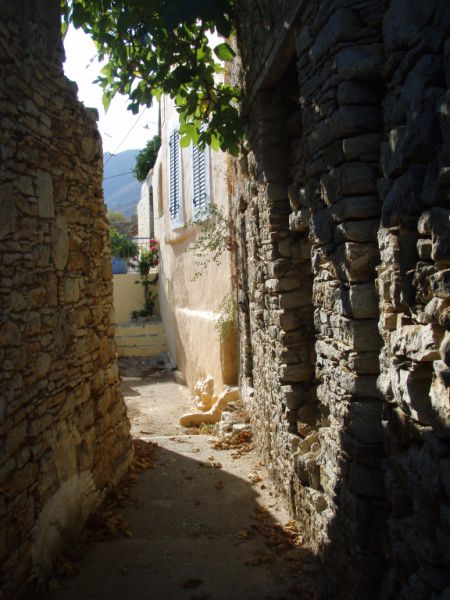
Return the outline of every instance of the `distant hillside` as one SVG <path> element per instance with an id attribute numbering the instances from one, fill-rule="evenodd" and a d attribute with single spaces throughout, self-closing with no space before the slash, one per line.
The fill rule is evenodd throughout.
<path id="1" fill-rule="evenodd" d="M 119 211 L 128 216 L 132 216 L 136 211 L 135 209 L 140 197 L 141 185 L 130 172 L 134 166 L 136 156 L 139 150 L 128 150 L 112 155 L 105 153 L 104 158 L 104 180 L 103 185 L 105 201 L 109 210 Z"/>

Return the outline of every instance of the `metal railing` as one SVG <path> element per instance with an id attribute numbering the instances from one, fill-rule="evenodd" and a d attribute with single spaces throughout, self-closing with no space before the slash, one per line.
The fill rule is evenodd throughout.
<path id="1" fill-rule="evenodd" d="M 113 272 L 116 274 L 130 272 L 136 272 L 136 264 L 143 251 L 150 250 L 150 246 L 151 246 L 149 238 L 129 237 L 120 236 L 122 237 L 111 237 L 111 254 L 113 262 Z"/>
<path id="2" fill-rule="evenodd" d="M 113 257 L 130 259 L 139 257 L 140 253 L 144 250 L 149 250 L 150 246 L 150 242 L 148 238 L 131 237 L 129 238 L 111 238 L 111 254 Z"/>

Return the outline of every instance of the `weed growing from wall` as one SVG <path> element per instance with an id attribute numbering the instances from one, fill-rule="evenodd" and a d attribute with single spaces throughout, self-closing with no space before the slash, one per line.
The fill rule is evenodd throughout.
<path id="1" fill-rule="evenodd" d="M 232 220 L 226 217 L 221 209 L 216 204 L 212 203 L 200 211 L 196 219 L 187 223 L 184 228 L 194 225 L 200 226 L 200 232 L 195 241 L 190 244 L 187 251 L 194 253 L 196 266 L 198 267 L 192 279 L 194 281 L 198 279 L 205 271 L 210 263 L 217 265 L 221 263 L 222 257 L 225 251 L 231 252 L 236 246 L 233 233 L 233 224 Z"/>

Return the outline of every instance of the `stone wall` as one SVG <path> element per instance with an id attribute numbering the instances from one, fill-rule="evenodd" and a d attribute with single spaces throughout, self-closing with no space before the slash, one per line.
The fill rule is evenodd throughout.
<path id="1" fill-rule="evenodd" d="M 388 556 L 389 568 L 386 586 L 389 596 L 421 599 L 450 597 L 450 333 L 450 44 L 447 40 L 450 27 L 450 7 L 447 2 L 413 2 L 406 13 L 401 2 L 391 2 L 384 15 L 383 34 L 386 62 L 383 74 L 387 89 L 383 105 L 383 134 L 379 188 L 382 201 L 382 226 L 378 233 L 381 261 L 378 279 L 380 302 L 380 330 L 384 339 L 379 386 L 385 398 L 383 421 L 386 435 L 385 481 L 390 510 Z"/>
<path id="2" fill-rule="evenodd" d="M 448 49 L 443 42 L 449 24 L 447 4 L 394 1 L 260 2 L 255 14 L 254 3 L 240 0 L 238 42 L 242 64 L 239 77 L 244 90 L 244 108 L 249 120 L 249 137 L 233 178 L 238 250 L 241 385 L 259 445 L 275 480 L 291 499 L 293 511 L 303 523 L 310 541 L 330 566 L 330 587 L 339 598 L 428 597 L 448 586 L 449 505 L 448 500 L 448 385 L 448 318 L 449 198 L 445 191 L 448 180 L 448 78 Z M 411 595 L 419 584 L 422 596 Z M 420 534 L 420 549 L 413 538 Z"/>
<path id="3" fill-rule="evenodd" d="M 18 4 L 12 1 L 2 2 L 0 13 L 0 132 L 1 154 L 0 179 L 0 362 L 0 521 L 1 597 L 16 598 L 29 582 L 49 570 L 54 557 L 80 527 L 108 490 L 122 477 L 131 456 L 128 422 L 118 384 L 113 322 L 111 262 L 108 245 L 108 225 L 102 195 L 102 153 L 95 111 L 85 109 L 76 99 L 76 86 L 63 77 L 58 3 L 47 0 L 27 0 Z"/>

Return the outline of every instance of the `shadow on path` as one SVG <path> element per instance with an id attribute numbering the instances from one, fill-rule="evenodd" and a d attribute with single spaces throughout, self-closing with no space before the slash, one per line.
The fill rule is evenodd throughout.
<path id="1" fill-rule="evenodd" d="M 129 535 L 93 543 L 85 554 L 77 576 L 59 581 L 59 589 L 45 596 L 49 600 L 142 600 L 286 600 L 296 598 L 315 600 L 323 598 L 319 591 L 319 572 L 312 553 L 302 545 L 301 536 L 290 521 L 286 504 L 275 492 L 255 450 L 247 453 L 212 449 L 212 440 L 204 435 L 190 435 L 177 424 L 179 416 L 191 405 L 188 390 L 169 378 L 150 381 L 140 378 L 124 378 L 124 393 L 132 428 L 132 434 L 141 449 L 150 451 L 152 468 L 141 472 L 119 517 Z"/>
<path id="2" fill-rule="evenodd" d="M 251 457 L 244 457 L 235 462 L 236 475 L 217 467 L 227 451 L 214 452 L 215 461 L 207 460 L 213 453 L 204 436 L 186 436 L 182 438 L 160 439 L 154 454 L 155 468 L 141 474 L 126 507 L 121 511 L 132 534 L 130 538 L 122 537 L 94 544 L 84 559 L 79 576 L 61 582 L 61 589 L 47 596 L 51 600 L 100 599 L 203 600 L 318 598 L 315 568 L 311 553 L 294 543 L 295 535 L 283 529 L 265 508 L 261 498 L 254 486 L 242 477 L 253 466 Z M 285 521 L 286 515 L 282 510 L 279 515 Z"/>

